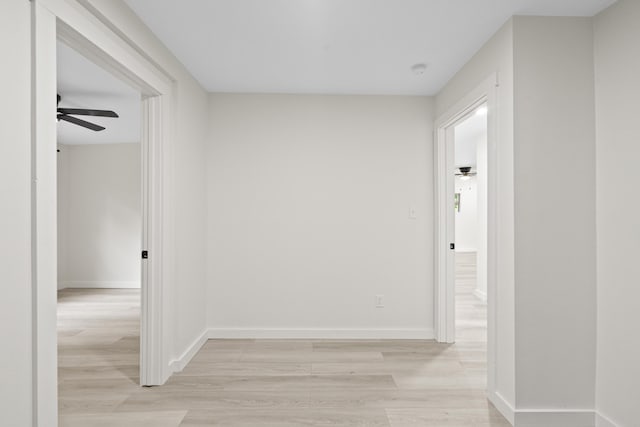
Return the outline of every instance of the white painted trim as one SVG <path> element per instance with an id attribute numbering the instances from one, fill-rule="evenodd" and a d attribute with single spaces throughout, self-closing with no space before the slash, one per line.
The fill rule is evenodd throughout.
<path id="1" fill-rule="evenodd" d="M 489 400 L 504 417 L 513 425 L 517 427 L 618 427 L 614 423 L 595 411 L 590 409 L 514 409 L 513 405 L 506 400 L 499 392 L 488 392 L 487 396 Z"/>
<path id="2" fill-rule="evenodd" d="M 455 216 L 446 214 L 454 212 L 454 198 L 449 195 L 454 194 L 454 161 L 453 126 L 435 128 L 436 132 L 434 148 L 435 152 L 434 158 L 436 163 L 434 168 L 435 196 L 435 285 L 434 306 L 435 322 L 435 331 L 437 342 L 450 343 L 455 342 L 455 288 L 446 285 L 455 272 L 455 251 L 450 249 L 450 244 L 455 242 Z"/>
<path id="3" fill-rule="evenodd" d="M 497 299 L 496 295 L 497 257 L 497 180 L 498 160 L 497 156 L 498 136 L 498 73 L 493 73 L 481 84 L 435 121 L 435 206 L 435 233 L 436 241 L 435 254 L 436 258 L 434 306 L 436 339 L 440 342 L 455 342 L 455 252 L 450 250 L 449 244 L 455 240 L 454 188 L 453 184 L 454 176 L 454 136 L 453 127 L 471 115 L 480 104 L 486 103 L 488 108 L 487 169 L 487 299 L 488 335 L 487 352 L 487 388 L 490 395 L 497 395 L 495 388 L 497 335 L 496 328 Z"/>
<path id="4" fill-rule="evenodd" d="M 179 357 L 175 360 L 171 362 L 171 368 L 173 372 L 181 372 L 188 364 L 192 359 L 199 351 L 209 338 L 209 332 L 210 331 L 206 330 L 201 333 L 199 337 L 195 339 Z"/>
<path id="5" fill-rule="evenodd" d="M 324 329 L 302 328 L 295 329 L 273 328 L 212 328 L 208 330 L 208 339 L 419 339 L 430 340 L 434 339 L 434 331 L 431 329 Z"/>
<path id="6" fill-rule="evenodd" d="M 32 181 L 32 248 L 33 348 L 33 426 L 44 427 L 57 425 L 58 410 L 57 399 L 57 333 L 56 328 L 57 286 L 57 199 L 56 122 L 53 118 L 56 110 L 56 16 L 38 2 L 32 2 L 32 62 L 31 66 L 32 80 L 32 163 L 31 167 Z"/>
<path id="7" fill-rule="evenodd" d="M 515 422 L 515 410 L 512 404 L 509 403 L 499 392 L 488 390 L 487 397 L 489 400 L 496 408 L 507 420 L 513 426 Z"/>
<path id="8" fill-rule="evenodd" d="M 145 97 L 142 103 L 142 136 L 141 140 L 142 158 L 142 198 L 143 202 L 142 229 L 142 248 L 149 251 L 149 258 L 142 261 L 141 278 L 141 317 L 140 376 L 142 385 L 161 385 L 168 379 L 172 372 L 168 363 L 170 338 L 168 334 L 169 328 L 168 294 L 165 290 L 167 284 L 166 277 L 173 277 L 167 271 L 170 267 L 172 260 L 165 251 L 164 241 L 171 242 L 170 232 L 172 228 L 166 224 L 164 188 L 165 159 L 164 144 L 167 133 L 165 121 L 171 119 L 165 114 L 166 96 Z"/>
<path id="9" fill-rule="evenodd" d="M 520 427 L 595 427 L 595 413 L 593 410 L 571 409 L 529 409 L 527 410 L 517 410 L 515 416 L 515 426 Z"/>
<path id="10" fill-rule="evenodd" d="M 456 248 L 455 251 L 455 253 L 476 253 L 477 251 L 477 249 L 473 248 L 465 248 L 459 249 L 461 248 Z"/>
<path id="11" fill-rule="evenodd" d="M 475 296 L 481 301 L 485 303 L 487 302 L 487 293 L 484 291 L 479 289 L 475 289 L 473 293 L 474 297 Z"/>
<path id="12" fill-rule="evenodd" d="M 598 427 L 619 427 L 618 425 L 601 413 L 597 411 L 596 410 L 595 419 L 595 426 Z"/>
<path id="13" fill-rule="evenodd" d="M 49 10 L 58 18 L 58 37 L 67 44 L 94 62 L 126 81 L 146 95 L 156 95 L 169 93 L 171 84 L 170 79 L 163 70 L 159 70 L 157 64 L 153 64 L 132 46 L 113 31 L 108 25 L 95 15 L 96 11 L 91 9 L 86 5 L 75 1 L 61 0 L 35 0 Z M 90 43 L 85 42 L 90 39 Z"/>
<path id="14" fill-rule="evenodd" d="M 104 288 L 106 289 L 110 288 L 121 289 L 135 289 L 141 287 L 140 281 L 63 281 L 59 283 L 60 289 L 69 288 L 92 288 L 100 289 Z"/>

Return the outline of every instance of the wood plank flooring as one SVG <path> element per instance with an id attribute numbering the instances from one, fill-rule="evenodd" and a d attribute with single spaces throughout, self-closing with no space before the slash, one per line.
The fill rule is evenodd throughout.
<path id="1" fill-rule="evenodd" d="M 474 291 L 476 287 L 476 253 L 456 253 L 456 342 L 469 342 L 486 343 L 487 339 L 487 305 L 474 295 Z"/>
<path id="2" fill-rule="evenodd" d="M 174 375 L 164 387 L 143 388 L 138 386 L 139 292 L 135 290 L 64 290 L 59 292 L 59 388 L 60 427 L 94 427 L 301 426 L 418 426 L 451 427 L 456 426 L 501 427 L 510 425 L 486 400 L 484 392 L 486 378 L 485 349 L 479 319 L 465 320 L 464 313 L 472 314 L 472 299 L 462 305 L 459 318 L 460 340 L 454 345 L 443 345 L 421 340 L 210 340 L 181 374 Z M 460 290 L 459 301 L 464 302 L 464 291 Z"/>

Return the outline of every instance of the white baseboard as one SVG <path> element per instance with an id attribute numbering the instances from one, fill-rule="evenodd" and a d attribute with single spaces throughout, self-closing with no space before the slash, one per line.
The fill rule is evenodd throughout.
<path id="1" fill-rule="evenodd" d="M 319 339 L 434 339 L 434 333 L 433 329 L 309 329 L 305 328 L 295 329 L 261 328 L 211 328 L 208 332 L 209 339 Z"/>
<path id="2" fill-rule="evenodd" d="M 473 293 L 474 297 L 475 296 L 483 302 L 487 302 L 487 292 L 479 289 L 475 289 Z"/>
<path id="3" fill-rule="evenodd" d="M 58 283 L 59 289 L 70 288 L 120 288 L 127 289 L 140 288 L 140 281 L 63 281 Z"/>
<path id="4" fill-rule="evenodd" d="M 488 391 L 487 396 L 489 400 L 504 417 L 509 421 L 511 425 L 515 425 L 515 410 L 511 404 L 499 393 L 494 391 L 495 392 Z"/>
<path id="5" fill-rule="evenodd" d="M 595 426 L 598 427 L 618 427 L 615 423 L 608 418 L 602 414 L 598 412 L 596 412 L 595 418 L 596 418 L 595 422 Z"/>
<path id="6" fill-rule="evenodd" d="M 175 360 L 170 363 L 171 370 L 175 373 L 176 372 L 181 372 L 202 347 L 208 339 L 208 331 L 205 329 L 199 337 L 195 339 L 181 355 Z"/>
<path id="7" fill-rule="evenodd" d="M 517 410 L 515 414 L 515 421 L 514 425 L 518 427 L 595 427 L 595 411 L 591 410 L 579 410 L 556 409 L 540 410 Z"/>

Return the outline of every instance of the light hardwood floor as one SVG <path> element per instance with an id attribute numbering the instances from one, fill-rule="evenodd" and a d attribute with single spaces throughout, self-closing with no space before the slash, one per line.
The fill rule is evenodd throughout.
<path id="1" fill-rule="evenodd" d="M 461 339 L 454 345 L 440 345 L 432 341 L 404 340 L 335 341 L 331 340 L 210 340 L 183 372 L 175 375 L 163 387 L 143 388 L 138 386 L 138 343 L 139 293 L 134 290 L 64 290 L 59 293 L 60 425 L 64 427 L 289 426 L 419 426 L 450 427 L 454 426 L 501 427 L 509 425 L 485 398 L 485 346 L 476 322 L 460 321 Z"/>
<path id="2" fill-rule="evenodd" d="M 472 253 L 456 253 L 456 342 L 470 342 L 483 343 L 486 347 L 487 335 L 487 305 L 474 295 L 474 291 L 476 287 L 476 252 Z"/>

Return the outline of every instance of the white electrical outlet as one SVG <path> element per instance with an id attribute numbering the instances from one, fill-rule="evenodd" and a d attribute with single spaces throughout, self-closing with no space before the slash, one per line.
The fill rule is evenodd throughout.
<path id="1" fill-rule="evenodd" d="M 384 295 L 376 295 L 375 300 L 376 304 L 376 308 L 384 308 Z"/>

